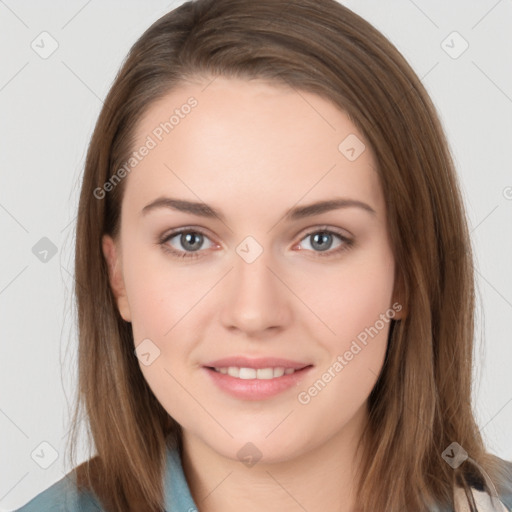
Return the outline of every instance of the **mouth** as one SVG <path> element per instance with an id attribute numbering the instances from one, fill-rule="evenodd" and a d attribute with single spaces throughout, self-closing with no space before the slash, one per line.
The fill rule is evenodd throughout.
<path id="1" fill-rule="evenodd" d="M 250 363 L 244 362 L 245 366 L 234 366 L 217 363 L 211 366 L 203 366 L 203 370 L 206 372 L 209 384 L 213 383 L 217 389 L 236 399 L 248 401 L 265 400 L 285 392 L 300 385 L 307 375 L 313 368 L 312 364 L 285 363 L 281 360 L 282 366 L 275 366 L 267 361 L 259 366 L 254 361 Z"/>

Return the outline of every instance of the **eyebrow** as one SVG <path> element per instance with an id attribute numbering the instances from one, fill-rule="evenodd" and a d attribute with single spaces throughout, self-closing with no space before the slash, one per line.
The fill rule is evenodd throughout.
<path id="1" fill-rule="evenodd" d="M 302 206 L 294 207 L 288 210 L 285 214 L 284 219 L 288 221 L 300 220 L 307 217 L 321 214 L 330 211 L 343 208 L 356 207 L 368 212 L 373 215 L 376 215 L 376 211 L 370 206 L 362 201 L 346 198 L 336 198 L 334 199 L 321 201 Z M 160 197 L 155 200 L 144 207 L 141 212 L 142 215 L 146 215 L 150 212 L 159 209 L 164 208 L 187 213 L 198 216 L 208 218 L 218 218 L 225 223 L 225 216 L 218 210 L 211 206 L 204 203 L 166 197 Z"/>

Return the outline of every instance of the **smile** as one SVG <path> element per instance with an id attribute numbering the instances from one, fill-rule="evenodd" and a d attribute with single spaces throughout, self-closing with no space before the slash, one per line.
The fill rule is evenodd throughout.
<path id="1" fill-rule="evenodd" d="M 254 401 L 268 399 L 292 389 L 297 388 L 303 380 L 313 369 L 312 365 L 299 368 L 269 367 L 255 368 L 231 366 L 205 366 L 202 370 L 206 372 L 206 376 L 210 383 L 214 384 L 215 388 L 237 399 Z"/>

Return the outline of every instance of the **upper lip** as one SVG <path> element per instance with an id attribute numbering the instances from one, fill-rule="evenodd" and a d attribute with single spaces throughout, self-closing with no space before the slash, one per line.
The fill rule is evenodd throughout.
<path id="1" fill-rule="evenodd" d="M 258 369 L 267 368 L 283 367 L 284 368 L 291 368 L 298 370 L 310 365 L 309 363 L 304 363 L 286 359 L 272 357 L 254 358 L 250 358 L 243 356 L 235 356 L 233 357 L 228 357 L 212 361 L 205 364 L 206 367 L 220 368 L 233 367 Z"/>

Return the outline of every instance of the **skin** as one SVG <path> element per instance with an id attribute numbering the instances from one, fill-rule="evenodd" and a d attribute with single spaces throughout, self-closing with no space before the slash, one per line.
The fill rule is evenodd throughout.
<path id="1" fill-rule="evenodd" d="M 355 161 L 349 161 L 337 147 L 351 133 L 364 142 L 364 137 L 339 108 L 317 95 L 258 80 L 219 78 L 185 83 L 151 106 L 136 128 L 136 148 L 140 147 L 153 130 L 192 95 L 199 103 L 126 177 L 119 241 L 103 236 L 103 248 L 120 314 L 132 324 L 135 346 L 148 337 L 161 353 L 148 367 L 139 363 L 143 375 L 160 403 L 183 427 L 185 473 L 199 511 L 303 511 L 346 512 L 358 510 L 354 498 L 354 472 L 360 460 L 354 449 L 367 419 L 366 402 L 384 362 L 389 323 L 306 405 L 296 398 L 322 376 L 365 328 L 373 325 L 399 298 L 394 288 L 394 259 L 387 231 L 385 204 L 378 178 L 374 156 L 369 145 Z M 283 357 L 315 365 L 308 377 L 298 386 L 264 400 L 244 400 L 231 397 L 213 385 L 202 367 L 208 361 L 234 355 Z M 164 251 L 157 241 L 161 236 L 181 227 L 201 228 L 206 234 L 197 259 L 179 259 Z M 373 207 L 375 215 L 353 206 L 290 222 L 282 219 L 289 208 L 335 197 L 355 198 Z M 141 215 L 142 208 L 160 196 L 205 202 L 224 213 L 225 222 L 163 208 Z M 308 233 L 330 229 L 354 240 L 354 246 L 333 254 L 344 242 L 332 235 L 331 256 L 323 257 Z M 250 265 L 235 250 L 250 234 L 264 250 Z M 237 452 L 249 441 L 261 452 L 261 459 L 251 468 L 240 461 Z M 186 253 L 178 235 L 165 244 Z"/>

